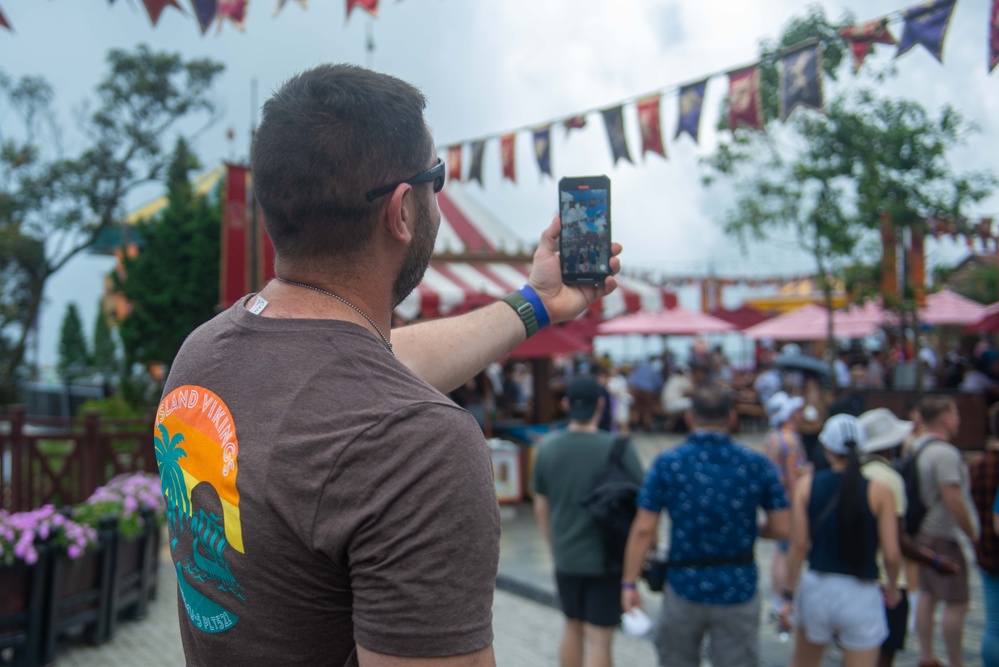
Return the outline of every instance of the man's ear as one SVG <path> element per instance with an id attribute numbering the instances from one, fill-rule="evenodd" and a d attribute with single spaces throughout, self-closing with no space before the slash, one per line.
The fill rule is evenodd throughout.
<path id="1" fill-rule="evenodd" d="M 390 195 L 388 201 L 383 207 L 379 220 L 389 234 L 401 244 L 408 245 L 412 241 L 415 223 L 416 208 L 415 197 L 412 186 L 406 183 L 401 183 Z"/>

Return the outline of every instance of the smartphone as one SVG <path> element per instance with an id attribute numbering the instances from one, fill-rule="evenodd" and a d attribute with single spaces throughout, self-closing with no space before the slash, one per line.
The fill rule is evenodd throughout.
<path id="1" fill-rule="evenodd" d="M 609 265 L 611 254 L 611 203 L 610 180 L 606 175 L 582 177 L 564 177 L 559 182 L 559 209 L 561 220 L 561 230 L 559 245 L 563 284 L 602 284 L 611 273 Z"/>

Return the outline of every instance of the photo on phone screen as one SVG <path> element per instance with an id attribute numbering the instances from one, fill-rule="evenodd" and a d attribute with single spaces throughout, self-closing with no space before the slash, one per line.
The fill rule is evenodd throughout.
<path id="1" fill-rule="evenodd" d="M 610 273 L 609 264 L 611 249 L 610 193 L 610 180 L 605 176 L 587 177 L 565 177 L 559 183 L 559 208 L 561 219 L 560 252 L 563 283 L 602 283 Z"/>

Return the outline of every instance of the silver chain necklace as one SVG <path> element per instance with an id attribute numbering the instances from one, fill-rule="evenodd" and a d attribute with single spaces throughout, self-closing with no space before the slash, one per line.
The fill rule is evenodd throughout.
<path id="1" fill-rule="evenodd" d="M 359 308 L 345 299 L 333 293 L 315 286 L 293 281 L 275 276 L 276 280 L 288 284 L 312 290 L 324 294 L 337 300 L 343 303 L 361 315 L 366 321 L 372 325 L 390 352 L 394 355 L 392 344 L 383 333 L 376 323 L 365 313 Z"/>

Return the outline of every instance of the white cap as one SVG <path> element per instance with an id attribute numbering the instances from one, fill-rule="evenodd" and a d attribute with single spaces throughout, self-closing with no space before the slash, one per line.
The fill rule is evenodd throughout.
<path id="1" fill-rule="evenodd" d="M 864 451 L 866 440 L 864 430 L 859 420 L 851 415 L 839 414 L 831 417 L 827 420 L 818 438 L 824 448 L 834 454 L 847 457 L 850 453 L 850 443 L 859 451 Z"/>
<path id="2" fill-rule="evenodd" d="M 789 419 L 795 411 L 799 410 L 804 404 L 804 399 L 800 397 L 792 397 L 783 391 L 778 391 L 771 396 L 765 403 L 764 408 L 772 427 L 778 427 Z"/>

